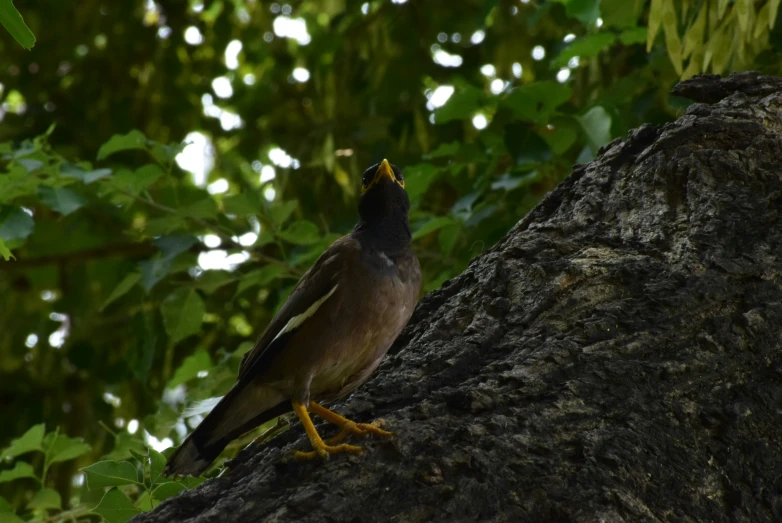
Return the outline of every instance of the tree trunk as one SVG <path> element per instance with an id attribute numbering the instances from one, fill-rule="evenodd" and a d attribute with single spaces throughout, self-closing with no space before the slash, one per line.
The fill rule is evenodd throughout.
<path id="1" fill-rule="evenodd" d="M 309 449 L 299 424 L 265 446 L 245 449 L 222 476 L 166 502 L 135 522 L 530 521 L 782 521 L 782 80 L 745 72 L 725 79 L 705 75 L 679 84 L 673 93 L 696 100 L 679 120 L 662 126 L 645 125 L 603 148 L 595 162 L 579 166 L 498 244 L 470 264 L 465 272 L 422 300 L 411 322 L 374 378 L 335 409 L 361 422 L 382 416 L 396 436 L 391 442 L 367 441 L 363 456 L 335 456 L 326 463 L 283 461 L 292 449 Z"/>

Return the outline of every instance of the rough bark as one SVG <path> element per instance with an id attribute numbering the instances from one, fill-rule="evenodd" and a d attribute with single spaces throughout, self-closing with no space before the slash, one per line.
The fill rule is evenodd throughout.
<path id="1" fill-rule="evenodd" d="M 382 416 L 397 436 L 392 442 L 370 441 L 363 457 L 336 457 L 325 463 L 282 462 L 291 448 L 307 449 L 307 441 L 298 425 L 266 446 L 245 449 L 222 476 L 166 502 L 137 522 L 528 521 L 781 521 L 782 512 L 782 80 L 745 73 L 725 79 L 705 75 L 679 85 L 674 92 L 697 100 L 678 121 L 661 126 L 644 126 L 603 148 L 597 161 L 579 166 L 497 245 L 475 260 L 463 274 L 422 300 L 413 319 L 375 377 L 336 409 L 363 422 Z"/>

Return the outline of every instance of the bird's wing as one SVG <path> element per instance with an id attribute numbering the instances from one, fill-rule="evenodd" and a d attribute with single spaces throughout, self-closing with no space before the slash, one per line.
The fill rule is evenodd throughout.
<path id="1" fill-rule="evenodd" d="M 293 333 L 319 308 L 324 305 L 336 290 L 340 271 L 343 267 L 346 254 L 356 249 L 356 242 L 348 235 L 335 242 L 322 254 L 311 268 L 302 277 L 281 309 L 269 324 L 251 351 L 245 354 L 240 365 L 238 381 L 248 380 L 255 376 L 283 351 Z"/>

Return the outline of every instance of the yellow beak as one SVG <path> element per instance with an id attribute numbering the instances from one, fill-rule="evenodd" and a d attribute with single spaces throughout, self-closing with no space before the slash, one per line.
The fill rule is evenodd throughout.
<path id="1" fill-rule="evenodd" d="M 396 181 L 395 175 L 391 166 L 387 159 L 384 159 L 380 164 L 377 171 L 376 170 L 375 180 L 378 181 L 380 176 L 383 175 L 387 177 L 392 181 Z"/>
<path id="2" fill-rule="evenodd" d="M 385 177 L 387 178 L 401 187 L 404 188 L 404 181 L 400 180 L 397 180 L 396 176 L 390 163 L 385 158 L 379 165 L 371 182 L 367 185 L 362 187 L 362 193 L 367 191 L 379 182 Z"/>

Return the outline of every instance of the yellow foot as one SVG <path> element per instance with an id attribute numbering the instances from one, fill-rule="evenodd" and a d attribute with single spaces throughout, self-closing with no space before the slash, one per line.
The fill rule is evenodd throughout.
<path id="1" fill-rule="evenodd" d="M 348 421 L 342 425 L 342 430 L 336 435 L 328 440 L 327 441 L 328 445 L 333 445 L 341 441 L 351 434 L 359 436 L 375 435 L 385 437 L 393 437 L 393 433 L 379 428 L 384 422 L 381 418 L 369 424 L 351 422 L 353 421 Z"/>
<path id="2" fill-rule="evenodd" d="M 294 458 L 298 460 L 309 460 L 317 458 L 328 459 L 331 454 L 342 453 L 359 454 L 363 452 L 363 447 L 345 444 L 337 444 L 350 434 L 354 434 L 363 436 L 371 434 L 387 437 L 392 437 L 392 433 L 379 428 L 384 420 L 378 420 L 369 424 L 353 422 L 319 405 L 312 400 L 309 404 L 309 411 L 305 405 L 297 401 L 292 401 L 293 410 L 300 419 L 314 450 L 309 452 L 295 451 Z M 323 441 L 312 423 L 309 412 L 315 413 L 332 423 L 336 424 L 341 428 L 341 432 L 326 442 Z"/>
<path id="3" fill-rule="evenodd" d="M 358 446 L 343 444 L 333 446 L 321 442 L 321 445 L 316 446 L 315 450 L 307 452 L 303 451 L 294 451 L 294 459 L 302 461 L 315 459 L 319 457 L 323 459 L 328 459 L 331 454 L 341 453 L 360 454 L 363 452 L 363 448 Z"/>

